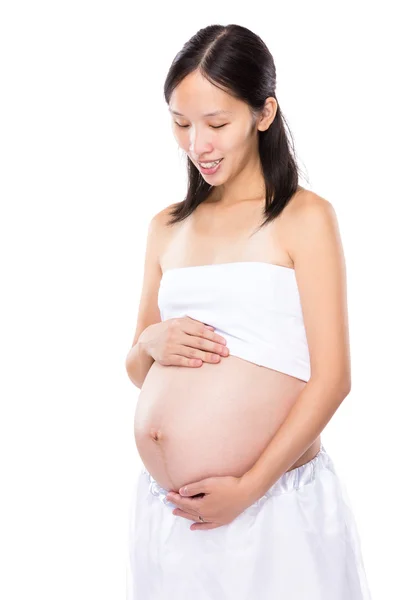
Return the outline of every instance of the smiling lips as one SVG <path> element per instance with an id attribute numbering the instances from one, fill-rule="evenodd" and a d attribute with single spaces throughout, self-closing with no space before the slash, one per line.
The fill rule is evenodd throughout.
<path id="1" fill-rule="evenodd" d="M 220 163 L 222 159 L 217 159 L 219 160 L 204 162 L 199 162 L 198 160 L 198 164 L 202 167 L 207 169 L 215 167 L 216 165 Z"/>

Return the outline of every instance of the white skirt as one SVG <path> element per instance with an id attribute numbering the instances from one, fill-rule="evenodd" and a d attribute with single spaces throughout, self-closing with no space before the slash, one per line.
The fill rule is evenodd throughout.
<path id="1" fill-rule="evenodd" d="M 168 598 L 207 600 L 371 600 L 364 568 L 359 537 L 354 517 L 345 487 L 336 473 L 333 462 L 322 444 L 320 452 L 309 462 L 283 474 L 265 494 L 230 523 L 211 530 L 190 530 L 191 520 L 171 514 L 176 505 L 166 499 L 167 490 L 161 488 L 144 467 L 138 475 L 130 504 L 129 546 L 127 556 L 127 600 L 164 600 Z"/>

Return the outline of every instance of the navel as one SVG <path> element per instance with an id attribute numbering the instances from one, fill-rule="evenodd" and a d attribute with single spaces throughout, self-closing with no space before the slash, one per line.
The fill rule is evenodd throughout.
<path id="1" fill-rule="evenodd" d="M 154 441 L 158 442 L 159 441 L 162 439 L 162 434 L 160 430 L 161 429 L 156 429 L 152 428 L 150 432 L 150 436 L 153 440 Z"/>

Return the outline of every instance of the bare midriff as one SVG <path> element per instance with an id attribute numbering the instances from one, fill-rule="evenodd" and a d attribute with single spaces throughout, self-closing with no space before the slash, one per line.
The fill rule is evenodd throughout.
<path id="1" fill-rule="evenodd" d="M 258 459 L 285 419 L 306 382 L 273 369 L 263 367 L 234 356 L 220 357 L 220 362 L 215 364 L 203 363 L 201 367 L 164 366 L 154 361 L 140 391 L 135 414 L 135 439 L 139 455 L 148 471 L 164 489 L 178 491 L 183 485 L 213 476 L 241 476 L 249 470 Z M 320 448 L 319 437 L 289 470 L 308 462 L 317 454 Z"/>

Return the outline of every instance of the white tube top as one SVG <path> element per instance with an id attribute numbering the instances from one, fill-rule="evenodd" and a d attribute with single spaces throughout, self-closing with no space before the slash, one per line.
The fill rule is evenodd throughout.
<path id="1" fill-rule="evenodd" d="M 188 316 L 216 328 L 215 332 L 226 339 L 230 354 L 261 366 L 273 369 L 306 381 L 310 379 L 310 360 L 298 289 L 294 269 L 265 262 L 247 261 L 171 268 L 164 271 L 159 287 L 158 304 L 162 321 L 175 317 Z"/>

